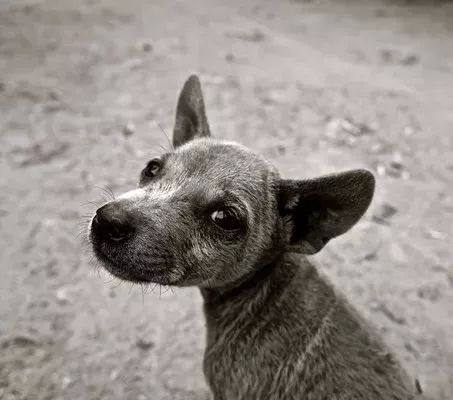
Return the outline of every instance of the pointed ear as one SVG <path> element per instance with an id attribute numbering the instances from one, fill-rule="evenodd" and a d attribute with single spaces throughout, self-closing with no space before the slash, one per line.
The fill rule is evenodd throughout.
<path id="1" fill-rule="evenodd" d="M 206 137 L 210 136 L 210 132 L 208 122 L 205 113 L 205 108 L 199 79 L 196 75 L 192 75 L 186 81 L 180 94 L 177 106 L 175 125 L 173 135 L 173 143 L 174 147 L 178 147 L 191 140 L 198 137 Z"/>
<path id="2" fill-rule="evenodd" d="M 309 180 L 282 180 L 280 184 L 278 201 L 280 214 L 282 215 L 288 233 L 290 245 L 302 252 L 308 254 L 313 254 L 321 250 L 329 240 L 346 232 L 358 221 L 368 208 L 374 193 L 375 179 L 369 171 L 363 170 L 350 171 Z"/>

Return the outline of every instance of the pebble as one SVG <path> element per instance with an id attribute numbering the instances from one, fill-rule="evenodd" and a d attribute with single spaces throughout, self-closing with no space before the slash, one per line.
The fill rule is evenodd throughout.
<path id="1" fill-rule="evenodd" d="M 392 163 L 394 163 L 396 165 L 402 166 L 403 158 L 401 154 L 402 153 L 395 152 L 393 155 Z"/>
<path id="2" fill-rule="evenodd" d="M 144 42 L 142 46 L 143 51 L 146 52 L 151 52 L 153 49 L 152 44 L 148 42 Z"/>
<path id="3" fill-rule="evenodd" d="M 440 240 L 445 240 L 447 239 L 447 235 L 445 233 L 435 230 L 434 230 L 431 229 L 426 232 L 429 237 L 433 239 Z"/>
<path id="4" fill-rule="evenodd" d="M 392 217 L 397 213 L 397 208 L 387 203 L 384 203 L 377 212 L 372 216 L 372 220 L 375 222 L 382 224 L 388 224 L 388 220 Z"/>
<path id="5" fill-rule="evenodd" d="M 123 128 L 123 135 L 126 137 L 128 137 L 134 134 L 136 130 L 134 123 L 130 122 L 128 122 Z"/>
<path id="6" fill-rule="evenodd" d="M 418 56 L 414 54 L 411 54 L 406 56 L 401 59 L 401 64 L 409 66 L 417 64 L 420 60 Z"/>
<path id="7" fill-rule="evenodd" d="M 417 379 L 415 379 L 415 383 L 416 389 L 418 394 L 423 394 L 423 390 L 419 380 Z"/>
<path id="8" fill-rule="evenodd" d="M 426 286 L 418 288 L 417 292 L 417 296 L 420 298 L 425 299 L 429 301 L 434 302 L 438 301 L 441 296 L 441 293 L 439 288 L 437 287 L 433 287 Z"/>
<path id="9" fill-rule="evenodd" d="M 230 63 L 234 62 L 235 60 L 235 56 L 231 53 L 227 53 L 225 56 L 225 60 Z"/>
<path id="10" fill-rule="evenodd" d="M 410 173 L 407 171 L 403 171 L 401 174 L 401 178 L 405 180 L 409 180 L 410 178 Z"/>
<path id="11" fill-rule="evenodd" d="M 373 143 L 369 149 L 369 152 L 372 154 L 380 154 L 384 152 L 385 148 L 384 144 L 377 142 L 375 143 Z"/>
<path id="12" fill-rule="evenodd" d="M 408 126 L 404 127 L 403 131 L 403 135 L 406 136 L 412 136 L 415 132 L 415 131 L 412 127 Z"/>
<path id="13" fill-rule="evenodd" d="M 376 165 L 376 173 L 380 176 L 390 176 L 396 178 L 400 178 L 404 180 L 409 180 L 411 176 L 409 172 L 405 168 L 403 160 L 403 156 L 399 152 L 395 152 L 393 155 L 391 160 L 385 163 L 381 162 Z M 372 154 L 380 154 L 381 147 L 377 143 L 371 147 L 370 152 Z"/>
<path id="14" fill-rule="evenodd" d="M 381 212 L 381 217 L 384 218 L 389 218 L 396 214 L 397 213 L 397 209 L 394 207 L 388 204 L 383 204 Z"/>
<path id="15" fill-rule="evenodd" d="M 109 376 L 110 380 L 114 381 L 118 378 L 119 374 L 119 371 L 117 370 L 113 370 L 110 374 Z"/>
<path id="16" fill-rule="evenodd" d="M 327 124 L 325 132 L 325 136 L 330 139 L 342 142 L 350 146 L 354 145 L 359 137 L 374 132 L 377 128 L 377 123 L 373 123 L 369 125 L 362 123 L 358 123 L 348 118 L 333 118 Z"/>
<path id="17" fill-rule="evenodd" d="M 226 36 L 233 37 L 246 41 L 253 42 L 259 42 L 264 41 L 265 37 L 264 33 L 257 29 L 255 29 L 251 31 L 242 31 L 228 32 Z"/>
<path id="18" fill-rule="evenodd" d="M 141 350 L 147 351 L 154 347 L 154 342 L 150 341 L 152 340 L 142 339 L 138 339 L 136 343 L 136 346 Z"/>
<path id="19" fill-rule="evenodd" d="M 51 90 L 50 90 L 48 94 L 50 99 L 54 101 L 56 101 L 60 100 L 60 94 L 57 90 L 53 89 Z"/>
<path id="20" fill-rule="evenodd" d="M 286 153 L 286 149 L 284 145 L 279 145 L 278 144 L 277 149 L 279 155 L 284 155 Z"/>
<path id="21" fill-rule="evenodd" d="M 22 347 L 37 346 L 38 342 L 34 337 L 24 334 L 19 334 L 5 340 L 1 343 L 1 347 L 3 348 L 7 348 L 11 346 Z"/>
<path id="22" fill-rule="evenodd" d="M 420 59 L 418 55 L 414 54 L 402 54 L 402 52 L 398 50 L 392 49 L 384 49 L 380 51 L 380 56 L 383 62 L 390 64 L 397 64 L 407 66 L 411 66 L 419 63 Z"/>
<path id="23" fill-rule="evenodd" d="M 55 296 L 57 300 L 58 303 L 63 304 L 69 304 L 69 297 L 68 293 L 67 288 L 63 287 L 60 287 L 56 292 Z"/>
<path id="24" fill-rule="evenodd" d="M 67 375 L 62 378 L 62 388 L 65 389 L 72 383 L 72 379 L 68 376 Z"/>
<path id="25" fill-rule="evenodd" d="M 376 171 L 379 176 L 385 176 L 386 174 L 386 168 L 383 164 L 379 164 L 378 166 L 377 164 Z"/>
<path id="26" fill-rule="evenodd" d="M 391 321 L 399 325 L 404 325 L 407 323 L 406 322 L 405 318 L 396 314 L 391 310 L 384 304 L 380 304 L 377 309 L 377 310 L 381 312 Z"/>

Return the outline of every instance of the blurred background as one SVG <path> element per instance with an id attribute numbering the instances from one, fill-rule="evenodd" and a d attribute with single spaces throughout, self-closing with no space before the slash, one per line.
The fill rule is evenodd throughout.
<path id="1" fill-rule="evenodd" d="M 429 399 L 453 399 L 453 179 L 453 3 L 442 1 L 322 0 L 208 0 L 177 1 L 161 0 L 16 0 L 0 1 L 0 396 L 2 400 L 86 399 L 191 400 L 208 398 L 201 367 L 205 336 L 200 295 L 196 289 L 143 288 L 120 282 L 90 265 L 91 254 L 79 234 L 89 215 L 104 201 L 106 187 L 117 194 L 134 187 L 143 163 L 169 146 L 163 130 L 171 137 L 177 94 L 190 73 L 200 74 L 213 135 L 240 142 L 263 154 L 281 169 L 283 177 L 308 177 L 355 167 L 367 167 L 377 175 L 377 196 L 365 217 L 352 231 L 332 242 L 314 261 L 364 315 L 373 320 L 409 372 L 418 377 Z"/>

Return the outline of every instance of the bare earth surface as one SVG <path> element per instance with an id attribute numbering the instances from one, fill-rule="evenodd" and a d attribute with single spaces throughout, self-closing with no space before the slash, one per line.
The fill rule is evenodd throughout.
<path id="1" fill-rule="evenodd" d="M 378 328 L 412 374 L 418 377 L 429 399 L 453 399 L 453 4 L 446 2 L 323 1 L 219 0 L 168 1 L 162 0 L 2 1 L 0 7 L 0 399 L 84 399 L 192 400 L 209 398 L 200 366 L 205 340 L 200 294 L 194 289 L 143 288 L 120 283 L 90 265 L 91 255 L 78 234 L 90 213 L 102 202 L 103 188 L 108 184 L 116 194 L 133 187 L 143 163 L 169 145 L 157 122 L 171 134 L 177 93 L 188 74 L 198 72 L 203 83 L 213 135 L 238 141 L 266 155 L 288 177 L 312 176 L 353 167 L 365 167 L 375 171 L 378 179 L 375 201 L 364 219 L 348 234 L 334 241 L 316 260 L 322 270 Z"/>

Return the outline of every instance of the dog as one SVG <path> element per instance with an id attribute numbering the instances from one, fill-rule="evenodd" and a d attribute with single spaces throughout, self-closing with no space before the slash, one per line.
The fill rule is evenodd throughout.
<path id="1" fill-rule="evenodd" d="M 198 286 L 203 297 L 207 331 L 204 372 L 215 400 L 407 400 L 418 396 L 415 385 L 373 329 L 315 268 L 305 257 L 319 251 L 332 239 L 348 231 L 366 211 L 373 197 L 375 182 L 373 175 L 366 170 L 352 170 L 313 179 L 282 179 L 276 169 L 261 156 L 239 144 L 212 138 L 207 118 L 199 78 L 193 74 L 185 83 L 177 104 L 172 151 L 150 160 L 141 172 L 138 187 L 99 208 L 90 222 L 89 235 L 95 255 L 110 273 L 126 281 L 179 286 Z"/>

